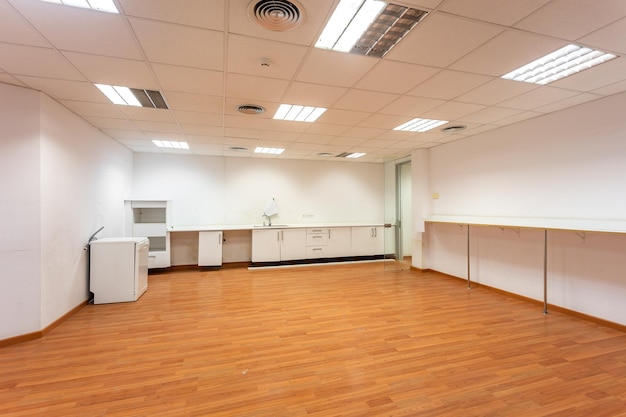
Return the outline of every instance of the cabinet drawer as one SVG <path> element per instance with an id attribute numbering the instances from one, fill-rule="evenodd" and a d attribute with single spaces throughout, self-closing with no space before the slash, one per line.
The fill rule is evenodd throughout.
<path id="1" fill-rule="evenodd" d="M 317 246 L 324 245 L 324 246 L 328 244 L 328 233 L 318 233 L 314 234 L 307 234 L 306 240 L 307 244 L 307 246 Z"/>
<path id="2" fill-rule="evenodd" d="M 307 233 L 310 234 L 327 234 L 329 233 L 329 229 L 327 228 L 307 228 Z"/>
<path id="3" fill-rule="evenodd" d="M 328 257 L 328 247 L 326 246 L 308 246 L 307 249 L 307 259 L 323 258 Z"/>

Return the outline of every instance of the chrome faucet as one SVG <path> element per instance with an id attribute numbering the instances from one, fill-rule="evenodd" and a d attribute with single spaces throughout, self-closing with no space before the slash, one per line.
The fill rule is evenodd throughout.
<path id="1" fill-rule="evenodd" d="M 264 213 L 263 212 L 263 217 L 266 217 L 268 221 L 268 226 L 271 226 L 271 217 L 268 215 Z M 263 225 L 265 226 L 265 219 Z"/>

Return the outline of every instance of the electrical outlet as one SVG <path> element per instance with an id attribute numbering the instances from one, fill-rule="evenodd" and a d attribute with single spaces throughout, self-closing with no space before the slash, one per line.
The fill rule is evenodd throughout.
<path id="1" fill-rule="evenodd" d="M 313 213 L 304 213 L 303 215 L 302 213 L 302 218 L 304 218 L 309 219 L 314 217 Z"/>

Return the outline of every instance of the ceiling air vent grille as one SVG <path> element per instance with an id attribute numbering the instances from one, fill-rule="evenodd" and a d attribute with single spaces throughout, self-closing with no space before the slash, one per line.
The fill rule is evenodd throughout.
<path id="1" fill-rule="evenodd" d="M 247 104 L 245 105 L 240 105 L 236 108 L 238 112 L 245 114 L 261 114 L 265 112 L 265 108 L 261 106 L 257 105 L 253 105 Z"/>
<path id="2" fill-rule="evenodd" d="M 142 107 L 154 108 L 163 109 L 169 109 L 163 97 L 159 91 L 151 90 L 147 90 L 131 88 L 130 90 L 140 103 Z"/>
<path id="3" fill-rule="evenodd" d="M 253 0 L 248 7 L 248 14 L 251 19 L 262 27 L 269 30 L 276 31 L 285 31 L 293 29 L 302 23 L 303 16 L 300 5 L 296 1 L 280 0 Z"/>

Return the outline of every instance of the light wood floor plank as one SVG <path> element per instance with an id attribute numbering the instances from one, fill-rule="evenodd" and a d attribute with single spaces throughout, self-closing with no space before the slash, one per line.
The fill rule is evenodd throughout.
<path id="1" fill-rule="evenodd" d="M 560 313 L 544 316 L 539 306 L 479 286 L 467 291 L 466 282 L 435 273 L 412 271 L 384 271 L 382 264 L 339 265 L 250 271 L 243 268 L 224 268 L 217 270 L 175 269 L 150 275 L 148 292 L 137 302 L 86 306 L 41 339 L 0 348 L 0 415 L 4 417 L 69 416 L 440 416 L 626 416 L 626 333 Z"/>

